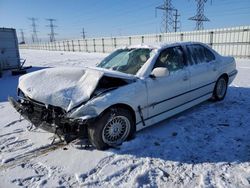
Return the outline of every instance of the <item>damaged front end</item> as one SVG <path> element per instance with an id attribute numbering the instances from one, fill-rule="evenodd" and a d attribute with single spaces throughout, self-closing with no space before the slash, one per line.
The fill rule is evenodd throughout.
<path id="1" fill-rule="evenodd" d="M 56 134 L 61 140 L 62 137 L 64 141 L 69 142 L 75 139 L 80 137 L 84 138 L 87 137 L 87 124 L 92 120 L 86 120 L 76 119 L 70 118 L 66 116 L 66 112 L 64 109 L 50 105 L 46 105 L 36 101 L 24 96 L 25 97 L 21 97 L 17 100 L 11 97 L 7 98 L 12 105 L 20 114 L 22 116 L 37 128 L 40 128 L 46 131 Z"/>
<path id="2" fill-rule="evenodd" d="M 33 125 L 36 127 L 55 134 L 61 138 L 68 142 L 80 137 L 83 138 L 87 138 L 87 127 L 94 122 L 95 118 L 99 116 L 105 109 L 105 105 L 97 108 L 93 101 L 111 91 L 136 81 L 135 80 L 134 76 L 120 75 L 120 73 L 106 72 L 105 73 L 100 70 L 84 69 L 83 70 L 73 69 L 68 70 L 64 68 L 51 68 L 27 74 L 19 79 L 18 92 L 18 98 L 17 100 L 9 96 L 9 101 L 18 112 Z"/>

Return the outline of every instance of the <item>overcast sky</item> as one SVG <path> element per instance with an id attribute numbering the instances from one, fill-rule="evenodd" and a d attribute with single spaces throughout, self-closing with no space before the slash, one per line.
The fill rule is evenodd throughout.
<path id="1" fill-rule="evenodd" d="M 48 41 L 49 28 L 45 26 L 49 24 L 46 18 L 54 18 L 58 20 L 54 23 L 58 26 L 55 30 L 58 34 L 55 39 L 80 38 L 82 29 L 84 26 L 87 37 L 115 36 L 120 35 L 142 34 L 151 33 L 159 33 L 160 31 L 162 13 L 160 10 L 155 17 L 155 7 L 163 4 L 164 0 L 0 0 L 0 27 L 11 27 L 17 29 L 19 36 L 19 29 L 24 29 L 26 39 L 31 39 L 31 22 L 28 18 L 33 17 L 37 18 L 38 32 L 38 37 L 43 41 Z M 250 0 L 213 0 L 212 3 L 208 0 L 205 6 L 205 14 L 211 21 L 204 24 L 205 29 L 246 25 L 250 25 Z M 195 23 L 187 19 L 196 14 L 196 5 L 195 0 L 173 0 L 173 6 L 179 10 L 181 23 L 181 31 L 188 31 L 195 29 Z"/>

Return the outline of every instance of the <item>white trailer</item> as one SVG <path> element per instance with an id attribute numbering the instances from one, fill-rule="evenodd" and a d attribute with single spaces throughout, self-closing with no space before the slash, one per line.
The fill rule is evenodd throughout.
<path id="1" fill-rule="evenodd" d="M 2 69 L 3 70 L 14 69 L 18 69 L 21 67 L 19 51 L 18 46 L 18 41 L 16 33 L 16 30 L 11 28 L 0 28 L 0 73 Z"/>

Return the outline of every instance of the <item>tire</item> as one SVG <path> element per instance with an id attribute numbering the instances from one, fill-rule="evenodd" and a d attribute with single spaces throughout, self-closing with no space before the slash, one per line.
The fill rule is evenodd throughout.
<path id="1" fill-rule="evenodd" d="M 222 76 L 217 80 L 213 93 L 213 97 L 214 101 L 220 101 L 224 99 L 226 95 L 228 86 L 228 82 L 226 78 L 227 77 Z"/>
<path id="2" fill-rule="evenodd" d="M 111 108 L 106 111 L 96 119 L 96 121 L 89 125 L 88 128 L 88 136 L 89 140 L 93 146 L 100 150 L 104 150 L 110 147 L 114 147 L 121 144 L 125 141 L 133 137 L 135 132 L 135 123 L 132 116 L 131 112 L 129 110 L 122 108 Z"/>

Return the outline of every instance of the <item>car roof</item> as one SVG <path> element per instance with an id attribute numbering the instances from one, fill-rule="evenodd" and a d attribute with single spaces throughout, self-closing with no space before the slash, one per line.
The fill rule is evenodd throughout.
<path id="1" fill-rule="evenodd" d="M 144 43 L 136 45 L 130 45 L 119 48 L 122 49 L 137 49 L 137 48 L 154 49 L 158 50 L 177 45 L 182 45 L 199 44 L 204 44 L 199 42 L 194 42 L 188 41 L 190 42 L 170 42 L 154 43 Z"/>

